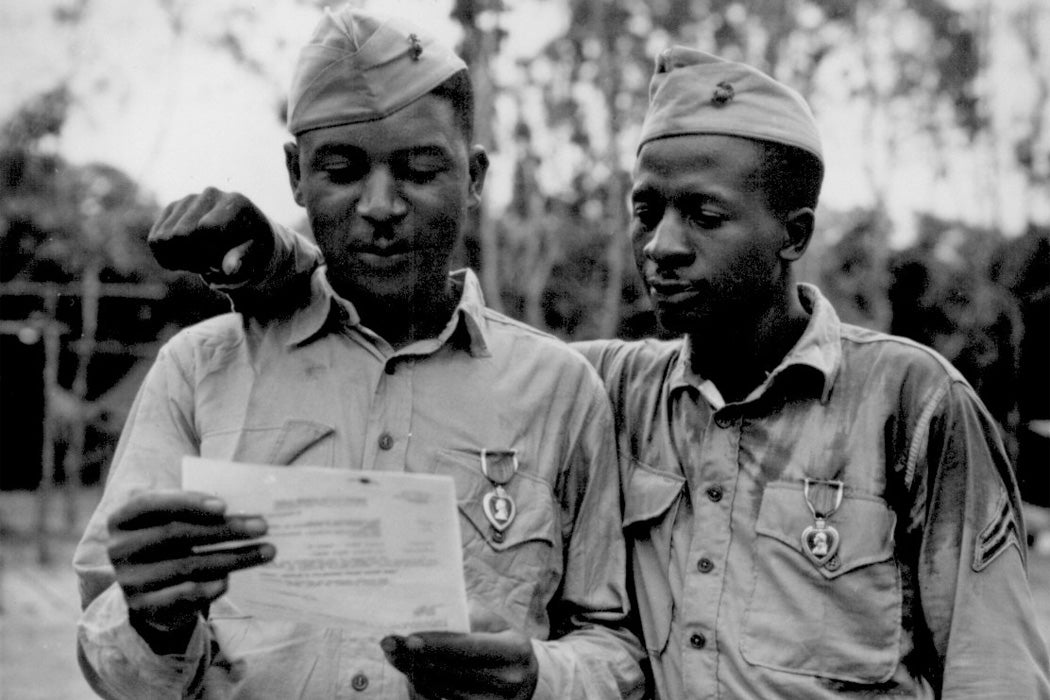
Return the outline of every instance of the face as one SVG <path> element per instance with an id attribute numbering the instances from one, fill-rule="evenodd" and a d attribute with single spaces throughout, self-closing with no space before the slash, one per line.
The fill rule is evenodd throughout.
<path id="1" fill-rule="evenodd" d="M 633 173 L 631 237 L 636 263 L 653 301 L 662 326 L 674 332 L 687 333 L 719 330 L 760 320 L 786 286 L 783 255 L 789 226 L 769 209 L 764 192 L 755 183 L 756 168 L 760 165 L 763 151 L 759 144 L 743 138 L 715 135 L 685 135 L 654 140 L 642 147 Z"/>
<path id="2" fill-rule="evenodd" d="M 385 306 L 403 306 L 446 292 L 451 257 L 468 209 L 478 206 L 488 160 L 480 147 L 470 148 L 457 124 L 452 106 L 443 98 L 427 95 L 385 119 L 313 130 L 300 135 L 297 144 L 286 145 L 286 159 L 295 201 L 306 208 L 310 224 L 328 267 L 328 278 L 337 292 L 351 300 L 365 300 Z"/>

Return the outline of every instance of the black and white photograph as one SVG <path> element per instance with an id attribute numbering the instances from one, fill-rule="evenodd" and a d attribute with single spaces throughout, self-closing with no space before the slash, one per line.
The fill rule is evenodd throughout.
<path id="1" fill-rule="evenodd" d="M 4 0 L 0 5 L 0 404 L 0 700 L 321 699 L 431 700 L 828 700 L 862 698 L 1050 700 L 1050 2 L 1029 0 Z"/>

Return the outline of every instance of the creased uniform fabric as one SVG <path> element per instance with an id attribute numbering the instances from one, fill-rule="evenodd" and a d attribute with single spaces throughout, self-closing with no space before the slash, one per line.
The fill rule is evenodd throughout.
<path id="1" fill-rule="evenodd" d="M 74 556 L 84 610 L 78 629 L 79 656 L 87 678 L 103 696 L 122 698 L 405 698 L 408 690 L 403 676 L 386 663 L 377 644 L 357 647 L 339 630 L 244 617 L 222 599 L 213 604 L 207 622 L 198 625 L 185 656 L 155 656 L 128 625 L 126 607 L 105 553 L 106 517 L 136 489 L 180 488 L 180 457 L 190 455 L 259 463 L 447 474 L 455 480 L 460 510 L 468 597 L 499 614 L 532 639 L 541 670 L 536 698 L 638 697 L 641 693 L 640 646 L 622 627 L 627 609 L 619 482 L 610 410 L 600 381 L 582 357 L 554 339 L 484 308 L 476 279 L 469 270 L 453 275 L 462 292 L 461 302 L 441 336 L 396 351 L 361 325 L 352 305 L 333 294 L 320 269 L 313 274 L 310 305 L 286 318 L 263 323 L 228 313 L 183 331 L 163 347 L 138 396 L 119 444 L 105 494 Z M 521 468 L 506 486 L 517 505 L 517 517 L 499 542 L 482 512 L 482 497 L 493 487 L 481 471 L 480 450 L 517 450 Z"/>
<path id="2" fill-rule="evenodd" d="M 725 405 L 716 387 L 690 371 L 688 341 L 597 341 L 576 346 L 597 366 L 612 399 L 625 475 L 625 529 L 631 561 L 630 576 L 659 695 L 663 699 L 903 697 L 916 698 L 1049 698 L 1047 650 L 1037 631 L 1025 570 L 1025 546 L 1015 481 L 992 420 L 961 375 L 937 354 L 912 342 L 842 323 L 816 288 L 800 284 L 800 298 L 812 317 L 803 337 L 764 383 L 742 402 Z M 838 554 L 820 567 L 804 555 L 801 533 L 815 522 L 802 491 L 804 478 L 843 481 L 843 502 L 827 522 L 841 534 Z"/>

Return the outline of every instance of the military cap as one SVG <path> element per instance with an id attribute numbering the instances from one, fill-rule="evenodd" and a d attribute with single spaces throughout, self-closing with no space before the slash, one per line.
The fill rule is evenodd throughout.
<path id="1" fill-rule="evenodd" d="M 650 104 L 643 124 L 639 148 L 649 141 L 665 137 L 690 134 L 720 134 L 781 143 L 808 151 L 823 161 L 819 133 L 810 108 L 797 92 L 751 66 L 726 60 L 698 50 L 675 46 L 658 55 L 650 86 Z"/>
<path id="2" fill-rule="evenodd" d="M 300 54 L 290 89 L 288 111 L 288 129 L 294 136 L 313 129 L 381 119 L 405 107 L 433 90 L 466 65 L 453 51 L 402 17 L 381 18 L 350 6 L 334 11 L 326 9 L 311 38 Z"/>

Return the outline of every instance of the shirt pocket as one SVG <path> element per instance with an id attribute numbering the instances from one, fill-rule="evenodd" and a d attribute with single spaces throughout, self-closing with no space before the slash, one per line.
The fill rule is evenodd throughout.
<path id="1" fill-rule="evenodd" d="M 201 435 L 201 457 L 236 460 L 240 462 L 273 465 L 292 465 L 331 466 L 334 459 L 335 431 L 333 427 L 315 421 L 302 419 L 288 419 L 281 426 L 258 427 L 247 427 L 225 431 L 216 431 Z"/>
<path id="2" fill-rule="evenodd" d="M 434 456 L 434 473 L 449 475 L 454 479 L 461 524 L 467 594 L 499 612 L 507 611 L 510 624 L 525 625 L 526 621 L 545 616 L 546 605 L 561 579 L 562 565 L 560 527 L 552 490 L 547 482 L 520 468 L 503 487 L 514 502 L 515 514 L 510 524 L 500 533 L 494 528 L 485 515 L 483 498 L 496 487 L 482 472 L 480 451 L 442 450 Z"/>
<path id="3" fill-rule="evenodd" d="M 669 639 L 673 607 L 672 595 L 669 583 L 672 531 L 686 480 L 678 475 L 654 469 L 632 458 L 631 470 L 625 492 L 624 530 L 629 549 L 636 604 L 639 608 L 645 645 L 651 654 L 663 654 Z"/>
<path id="4" fill-rule="evenodd" d="M 749 663 L 788 672 L 858 683 L 876 683 L 890 679 L 900 659 L 902 595 L 900 573 L 894 558 L 895 513 L 879 498 L 846 493 L 838 510 L 826 521 L 840 533 L 838 552 L 820 568 L 803 553 L 802 532 L 815 523 L 799 484 L 773 484 L 765 488 L 756 526 L 753 585 L 744 623 L 741 653 Z"/>

